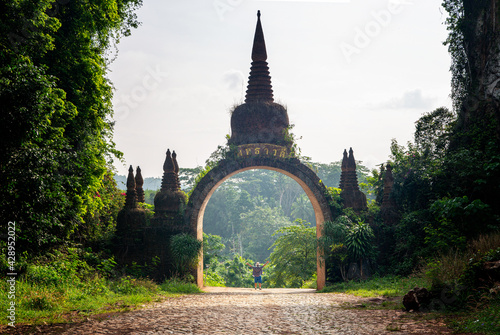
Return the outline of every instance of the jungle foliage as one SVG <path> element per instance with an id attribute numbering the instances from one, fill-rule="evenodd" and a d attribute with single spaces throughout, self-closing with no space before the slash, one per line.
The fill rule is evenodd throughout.
<path id="1" fill-rule="evenodd" d="M 3 135 L 0 145 L 0 216 L 3 222 L 16 221 L 22 229 L 18 235 L 18 250 L 37 254 L 42 253 L 53 247 L 89 237 L 89 225 L 106 206 L 111 214 L 119 203 L 106 205 L 106 201 L 114 202 L 115 194 L 106 199 L 99 195 L 109 192 L 109 167 L 114 157 L 121 157 L 121 153 L 116 150 L 112 141 L 112 85 L 106 78 L 107 66 L 111 60 L 109 52 L 122 36 L 127 36 L 138 24 L 134 10 L 141 5 L 141 0 L 104 0 L 96 2 L 36 0 L 37 1 L 16 0 L 0 2 L 0 131 Z M 103 218 L 103 225 L 109 225 L 109 218 Z"/>
<path id="2" fill-rule="evenodd" d="M 443 6 L 449 15 L 445 22 L 450 33 L 446 41 L 451 57 L 453 111 L 443 107 L 428 112 L 416 121 L 413 141 L 404 145 L 392 140 L 390 162 L 395 182 L 391 196 L 394 203 L 393 222 L 384 221 L 381 205 L 386 168 L 370 172 L 358 164 L 358 179 L 361 187 L 371 200 L 367 212 L 358 213 L 343 208 L 339 194 L 340 162 L 325 164 L 307 162 L 329 188 L 336 213 L 332 222 L 326 222 L 321 241 L 314 240 L 315 219 L 310 202 L 295 182 L 279 173 L 257 170 L 243 172 L 226 181 L 212 196 L 205 212 L 204 262 L 207 285 L 252 286 L 248 263 L 273 261 L 266 270 L 267 284 L 277 286 L 302 286 L 314 276 L 314 244 L 319 241 L 325 251 L 328 280 L 339 282 L 375 273 L 382 275 L 408 275 L 419 269 L 435 290 L 453 289 L 456 294 L 453 304 L 474 304 L 498 312 L 498 295 L 493 287 L 485 287 L 484 264 L 500 260 L 498 237 L 500 222 L 500 111 L 498 81 L 500 70 L 499 0 L 443 0 Z M 0 1 L 0 130 L 3 136 L 0 146 L 0 215 L 2 222 L 16 221 L 21 304 L 25 310 L 55 313 L 94 294 L 122 299 L 121 295 L 145 292 L 149 299 L 160 289 L 147 279 L 149 269 L 138 264 L 118 269 L 109 249 L 117 213 L 123 205 L 124 196 L 117 188 L 110 169 L 112 160 L 121 157 L 112 140 L 112 85 L 106 78 L 107 67 L 114 57 L 109 52 L 119 40 L 139 24 L 134 12 L 141 4 L 140 0 L 63 1 L 40 0 Z M 179 273 L 193 265 L 201 246 L 192 236 L 177 235 L 172 242 Z M 181 169 L 183 187 L 187 192 L 225 151 L 220 147 L 205 168 Z M 358 267 L 359 276 L 349 274 L 349 269 Z M 6 244 L 2 240 L 0 247 L 5 256 Z M 2 272 L 9 266 L 2 257 Z M 150 202 L 152 191 L 145 199 Z"/>

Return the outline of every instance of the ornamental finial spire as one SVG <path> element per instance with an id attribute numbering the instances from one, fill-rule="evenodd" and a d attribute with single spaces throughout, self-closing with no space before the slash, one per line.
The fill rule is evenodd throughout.
<path id="1" fill-rule="evenodd" d="M 260 17 L 260 9 L 257 13 L 258 18 L 254 38 L 251 59 L 252 57 L 252 64 L 247 89 L 245 101 L 246 103 L 257 102 L 274 102 L 273 97 L 273 93 L 271 83 L 271 79 L 267 62 L 267 55 L 265 42 Z"/>
<path id="2" fill-rule="evenodd" d="M 267 59 L 267 55 L 264 37 L 261 23 L 260 18 L 261 15 L 259 10 L 257 14 L 258 19 L 255 33 L 252 51 L 252 60 L 255 61 L 266 61 Z"/>

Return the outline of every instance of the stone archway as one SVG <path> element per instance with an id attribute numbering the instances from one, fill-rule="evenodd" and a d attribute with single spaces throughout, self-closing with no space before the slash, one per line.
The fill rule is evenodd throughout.
<path id="1" fill-rule="evenodd" d="M 310 168 L 303 164 L 297 159 L 278 159 L 266 157 L 246 157 L 233 160 L 223 160 L 203 177 L 196 186 L 189 199 L 185 214 L 186 225 L 189 225 L 194 235 L 201 240 L 203 239 L 203 217 L 206 206 L 211 196 L 214 192 L 224 181 L 237 173 L 252 169 L 266 169 L 276 171 L 289 176 L 299 184 L 305 192 L 312 204 L 316 219 L 316 231 L 317 237 L 321 237 L 322 225 L 324 221 L 328 221 L 332 219 L 332 211 L 330 205 L 330 198 L 325 187 L 319 178 Z M 324 263 L 321 257 L 321 250 L 318 249 L 317 258 L 317 286 L 319 290 L 324 287 L 326 279 L 326 271 Z M 199 265 L 196 271 L 196 282 L 199 287 L 203 287 L 203 259 L 201 256 Z"/>

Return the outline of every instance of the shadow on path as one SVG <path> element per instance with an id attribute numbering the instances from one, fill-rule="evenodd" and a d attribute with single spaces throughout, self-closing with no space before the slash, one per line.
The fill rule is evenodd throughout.
<path id="1" fill-rule="evenodd" d="M 207 286 L 202 288 L 203 294 L 216 294 L 239 295 L 243 295 L 266 294 L 300 294 L 315 293 L 318 291 L 315 289 L 308 289 L 286 288 L 263 288 L 262 290 L 251 288 L 246 288 L 224 287 L 209 287 Z"/>

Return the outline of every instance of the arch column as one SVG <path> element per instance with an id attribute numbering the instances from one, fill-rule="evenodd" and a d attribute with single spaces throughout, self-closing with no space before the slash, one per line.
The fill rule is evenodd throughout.
<path id="1" fill-rule="evenodd" d="M 279 172 L 288 176 L 297 182 L 305 192 L 311 202 L 314 210 L 316 221 L 316 233 L 317 237 L 321 237 L 323 222 L 332 220 L 332 211 L 330 205 L 331 200 L 325 187 L 317 175 L 310 168 L 303 164 L 297 159 L 279 159 L 264 157 L 247 157 L 234 160 L 223 160 L 203 177 L 196 186 L 191 195 L 186 209 L 185 224 L 190 226 L 193 233 L 199 240 L 203 240 L 203 217 L 206 206 L 211 196 L 218 187 L 226 180 L 237 173 L 252 169 L 265 169 Z M 322 257 L 322 251 L 318 249 L 317 256 L 317 286 L 319 290 L 324 287 L 326 279 L 326 271 L 324 261 Z M 200 260 L 196 273 L 196 279 L 198 287 L 203 287 L 203 257 L 201 255 Z"/>

